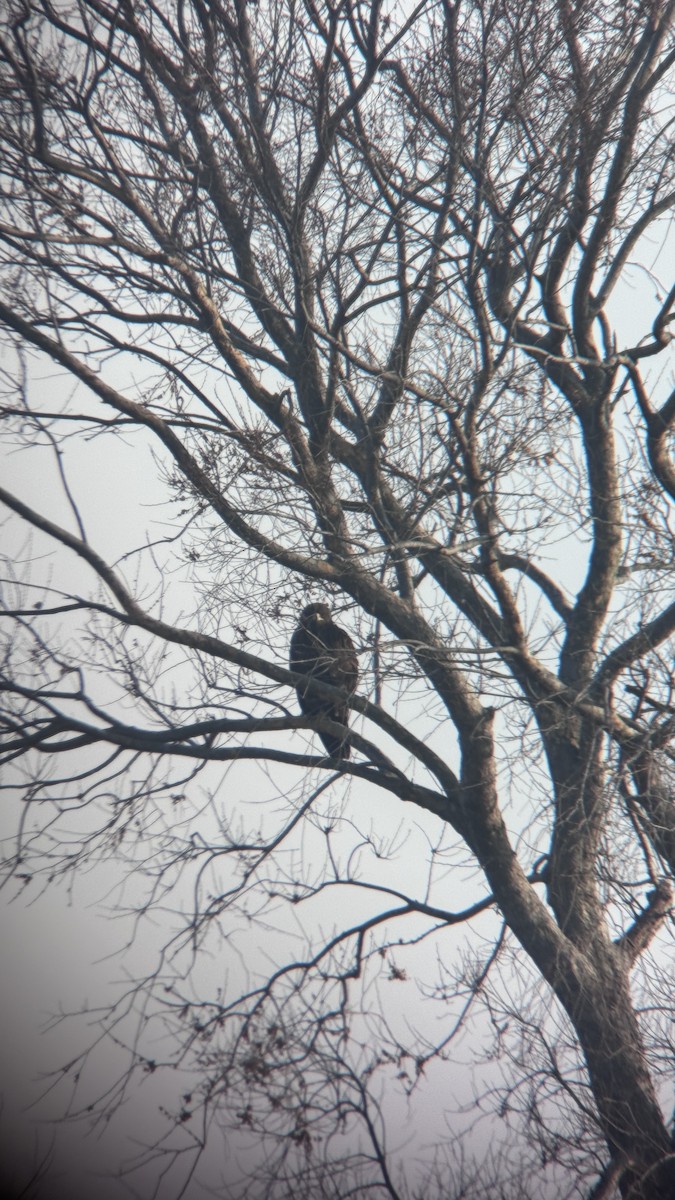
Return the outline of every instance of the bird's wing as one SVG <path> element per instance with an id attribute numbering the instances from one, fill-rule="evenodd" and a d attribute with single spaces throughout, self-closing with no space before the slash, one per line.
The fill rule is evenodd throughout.
<path id="1" fill-rule="evenodd" d="M 330 651 L 332 683 L 336 686 L 344 688 L 352 693 L 356 688 L 358 680 L 358 661 L 354 645 L 350 636 L 346 632 L 336 625 L 330 623 L 322 632 L 322 639 L 326 648 Z"/>
<path id="2" fill-rule="evenodd" d="M 306 674 L 310 672 L 317 656 L 317 651 L 312 638 L 302 626 L 298 626 L 292 635 L 290 646 L 289 661 L 291 669 Z"/>

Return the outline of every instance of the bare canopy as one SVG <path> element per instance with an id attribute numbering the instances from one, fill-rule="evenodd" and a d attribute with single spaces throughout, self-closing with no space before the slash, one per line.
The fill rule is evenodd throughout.
<path id="1" fill-rule="evenodd" d="M 227 1195 L 292 1196 L 556 1196 L 672 1200 L 675 1177 L 669 1122 L 673 1012 L 671 886 L 675 866 L 673 512 L 673 121 L 673 0 L 297 0 L 6 0 L 0 20 L 0 296 L 4 546 L 0 696 L 7 887 L 35 893 L 109 859 L 150 945 L 81 1054 L 68 1061 L 69 1112 L 111 1118 L 138 1076 L 177 1089 L 137 1189 L 186 1188 L 230 1130 L 245 1163 Z M 485 1112 L 500 1159 L 478 1154 L 471 1181 L 452 1156 L 474 1116 Z M 117 1066 L 92 1095 L 85 1068 L 108 1038 Z M 471 1099 L 461 1106 L 454 1059 L 473 1063 Z"/>

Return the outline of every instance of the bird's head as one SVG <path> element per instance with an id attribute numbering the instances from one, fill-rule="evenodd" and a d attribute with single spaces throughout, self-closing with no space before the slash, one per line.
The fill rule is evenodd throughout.
<path id="1" fill-rule="evenodd" d="M 331 619 L 331 611 L 329 605 L 322 602 L 307 605 L 303 610 L 300 617 L 301 624 L 306 627 L 310 625 L 330 623 Z"/>

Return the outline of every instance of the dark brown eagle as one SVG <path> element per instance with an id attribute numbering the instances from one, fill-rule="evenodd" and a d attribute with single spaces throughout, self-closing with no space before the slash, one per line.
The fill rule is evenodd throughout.
<path id="1" fill-rule="evenodd" d="M 299 623 L 291 638 L 290 649 L 290 666 L 292 670 L 350 693 L 355 691 L 358 679 L 358 661 L 353 643 L 349 635 L 332 621 L 330 607 L 325 603 L 313 603 L 302 611 Z M 346 701 L 324 699 L 299 686 L 297 693 L 302 712 L 309 716 L 325 716 L 347 728 L 350 709 Z M 347 759 L 351 750 L 348 733 L 342 738 L 327 732 L 317 731 L 330 756 Z"/>

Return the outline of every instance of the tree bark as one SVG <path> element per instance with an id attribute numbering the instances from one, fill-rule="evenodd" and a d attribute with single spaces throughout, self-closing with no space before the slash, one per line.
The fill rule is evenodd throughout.
<path id="1" fill-rule="evenodd" d="M 468 835 L 508 923 L 552 989 L 570 1019 L 586 1063 L 599 1123 L 612 1161 L 620 1164 L 619 1187 L 624 1200 L 671 1200 L 675 1194 L 675 1158 L 670 1156 L 671 1141 L 653 1084 L 630 990 L 630 967 L 635 958 L 629 937 L 617 945 L 608 935 L 591 858 L 598 853 L 604 807 L 600 741 L 575 721 L 571 741 L 569 720 L 564 738 L 559 724 L 547 734 L 558 804 L 556 836 L 550 857 L 548 891 L 556 920 L 521 873 L 497 805 L 490 722 L 483 719 L 466 739 L 464 758 L 469 766 L 461 781 L 471 799 Z M 670 889 L 656 908 L 655 918 L 661 921 L 670 906 Z"/>
<path id="2" fill-rule="evenodd" d="M 611 1157 L 626 1164 L 619 1179 L 621 1195 L 627 1200 L 671 1200 L 675 1194 L 675 1159 L 670 1156 L 670 1139 L 651 1080 L 641 1035 L 631 1000 L 627 970 L 615 960 L 622 953 L 609 943 L 603 961 L 598 957 L 590 966 L 583 986 L 572 989 L 566 983 L 557 990 L 577 1033 L 586 1061 L 599 1118 Z"/>

